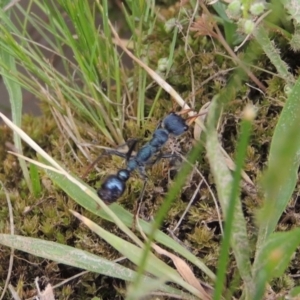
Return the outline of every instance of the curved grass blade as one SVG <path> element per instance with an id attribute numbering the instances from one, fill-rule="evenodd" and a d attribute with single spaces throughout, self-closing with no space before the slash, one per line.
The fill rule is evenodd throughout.
<path id="1" fill-rule="evenodd" d="M 81 250 L 54 242 L 33 238 L 16 235 L 0 234 L 0 244 L 29 253 L 36 256 L 48 259 L 64 264 L 72 266 L 93 272 L 127 281 L 132 281 L 135 277 L 135 272 L 121 265 L 85 251 Z M 160 289 L 161 291 L 172 294 L 180 294 L 183 296 L 188 295 L 171 287 L 161 284 Z M 154 282 L 155 281 L 151 278 L 144 276 L 142 280 L 145 284 Z"/>
<path id="2" fill-rule="evenodd" d="M 126 257 L 135 264 L 138 265 L 145 249 L 140 248 L 135 245 L 130 243 L 123 239 L 116 236 L 105 230 L 89 219 L 85 217 L 74 211 L 70 211 L 89 228 L 97 234 L 108 243 L 112 245 L 119 252 Z M 175 283 L 186 289 L 196 296 L 202 296 L 198 290 L 183 280 L 176 270 L 170 267 L 161 260 L 151 253 L 148 257 L 145 270 L 149 273 L 165 281 L 170 281 Z"/>

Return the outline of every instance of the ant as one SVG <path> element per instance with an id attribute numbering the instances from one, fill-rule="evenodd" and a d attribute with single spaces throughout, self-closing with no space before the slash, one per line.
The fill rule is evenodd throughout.
<path id="1" fill-rule="evenodd" d="M 161 149 L 168 140 L 170 135 L 178 136 L 186 132 L 189 126 L 188 126 L 183 118 L 178 114 L 172 112 L 165 117 L 160 123 L 154 132 L 151 140 L 141 147 L 135 156 L 131 155 L 137 142 L 138 141 L 134 141 L 126 154 L 121 153 L 113 150 L 108 152 L 108 153 L 117 155 L 126 158 L 126 168 L 118 170 L 116 174 L 109 175 L 104 181 L 101 186 L 97 191 L 98 196 L 107 204 L 111 204 L 118 200 L 123 194 L 126 188 L 126 181 L 129 179 L 132 172 L 137 169 L 144 180 L 144 186 L 141 194 L 143 195 L 147 180 L 147 176 L 145 172 L 145 165 L 152 165 L 160 159 L 163 158 L 168 158 L 172 157 L 172 154 L 162 154 Z"/>

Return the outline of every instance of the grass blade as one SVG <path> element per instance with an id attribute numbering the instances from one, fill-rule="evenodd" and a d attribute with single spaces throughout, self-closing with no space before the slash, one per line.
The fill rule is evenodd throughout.
<path id="1" fill-rule="evenodd" d="M 246 145 L 243 140 L 241 143 L 240 156 L 235 178 L 233 179 L 231 173 L 226 164 L 225 159 L 221 151 L 221 146 L 218 140 L 218 134 L 215 127 L 220 106 L 218 97 L 215 97 L 212 102 L 207 119 L 207 125 L 206 146 L 208 158 L 215 181 L 219 198 L 226 221 L 226 230 L 227 234 L 225 234 L 221 251 L 222 255 L 219 261 L 220 271 L 219 269 L 216 284 L 215 299 L 220 299 L 224 282 L 228 257 L 229 243 L 231 243 L 240 274 L 245 283 L 246 294 L 250 295 L 253 290 L 252 283 L 249 246 L 246 228 L 246 224 L 238 197 L 240 173 Z"/>
<path id="2" fill-rule="evenodd" d="M 0 234 L 0 244 L 29 253 L 36 256 L 48 259 L 64 264 L 72 266 L 93 272 L 127 281 L 132 281 L 135 277 L 135 271 L 134 271 L 119 264 L 85 251 L 57 243 L 34 238 L 20 236 L 18 235 Z M 167 286 L 161 283 L 159 287 L 160 291 L 171 294 L 180 295 L 185 299 L 190 298 L 188 294 L 182 292 L 177 289 Z M 144 284 L 154 284 L 157 282 L 153 279 L 145 276 L 141 279 Z"/>
<path id="3" fill-rule="evenodd" d="M 254 262 L 254 274 L 257 274 L 260 267 L 261 257 L 261 253 L 264 243 L 275 229 L 278 221 L 289 201 L 295 188 L 298 177 L 300 142 L 299 120 L 300 110 L 300 104 L 299 100 L 300 94 L 300 77 L 292 89 L 290 94 L 281 113 L 275 129 L 271 144 L 268 162 L 268 168 L 264 176 L 263 182 L 265 193 L 265 201 L 264 206 L 260 212 L 258 217 L 259 225 L 259 233 L 258 237 L 256 258 Z"/>
<path id="4" fill-rule="evenodd" d="M 6 50 L 1 48 L 0 51 L 0 55 L 2 63 L 1 70 L 2 78 L 8 92 L 11 106 L 12 118 L 13 122 L 18 126 L 21 127 L 22 111 L 23 102 L 21 86 L 14 80 L 11 79 L 10 73 L 16 73 L 17 71 L 15 60 L 13 56 Z M 31 193 L 33 192 L 32 188 L 32 184 L 30 178 L 28 169 L 24 160 L 19 158 L 20 167 L 21 167 L 27 186 Z M 18 151 L 18 152 L 22 154 L 22 146 L 20 137 L 14 132 L 14 145 Z"/>
<path id="5" fill-rule="evenodd" d="M 77 213 L 73 211 L 71 212 L 94 232 L 113 246 L 117 250 L 135 264 L 138 264 L 143 254 L 144 250 L 105 230 L 92 221 Z M 158 258 L 151 253 L 148 257 L 148 259 L 145 267 L 146 271 L 155 276 L 162 279 L 164 281 L 170 281 L 178 284 L 191 292 L 196 296 L 200 296 L 198 290 L 190 285 L 184 281 L 177 271 L 170 267 Z"/>

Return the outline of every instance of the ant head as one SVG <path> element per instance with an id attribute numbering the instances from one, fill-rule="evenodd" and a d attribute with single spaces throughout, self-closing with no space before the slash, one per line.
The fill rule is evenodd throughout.
<path id="1" fill-rule="evenodd" d="M 171 134 L 178 136 L 184 133 L 188 128 L 188 126 L 183 118 L 179 115 L 175 113 L 170 113 L 168 116 L 163 119 L 162 123 L 162 127 L 164 128 Z"/>

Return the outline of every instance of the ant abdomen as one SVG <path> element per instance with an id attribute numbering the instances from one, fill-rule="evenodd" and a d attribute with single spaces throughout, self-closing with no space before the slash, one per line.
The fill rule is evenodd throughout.
<path id="1" fill-rule="evenodd" d="M 98 196 L 105 202 L 108 204 L 110 204 L 116 201 L 121 197 L 125 190 L 126 186 L 126 182 L 129 178 L 130 177 L 130 173 L 127 169 L 122 169 L 118 171 L 117 175 L 109 175 L 102 184 L 100 188 L 97 192 Z"/>

